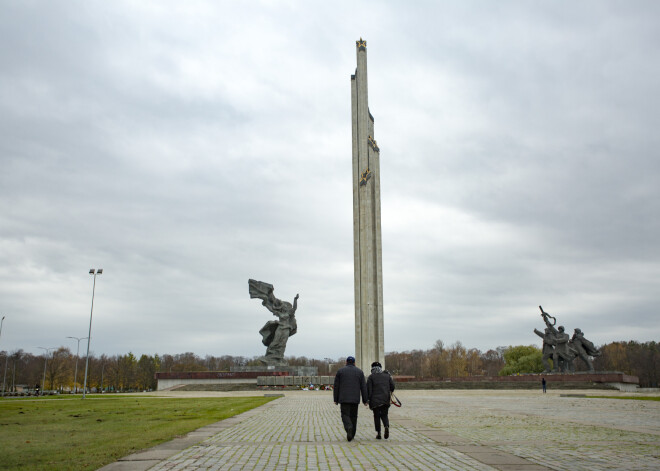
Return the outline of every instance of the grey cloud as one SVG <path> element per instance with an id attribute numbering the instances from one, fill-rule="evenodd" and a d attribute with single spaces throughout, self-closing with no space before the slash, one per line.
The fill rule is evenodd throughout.
<path id="1" fill-rule="evenodd" d="M 322 357 L 348 355 L 353 348 L 352 221 L 349 77 L 355 67 L 354 42 L 361 35 L 369 41 L 370 103 L 381 153 L 386 350 L 428 348 L 439 338 L 481 348 L 537 342 L 531 330 L 540 323 L 536 306 L 542 304 L 570 328 L 581 327 L 596 344 L 626 338 L 657 339 L 660 327 L 653 314 L 658 280 L 658 190 L 657 33 L 655 3 L 588 2 L 535 5 L 515 2 L 495 5 L 479 2 L 401 6 L 395 2 L 273 5 L 267 2 L 244 8 L 201 2 L 184 7 L 174 2 L 155 5 L 87 3 L 84 8 L 54 2 L 10 5 L 0 20 L 0 133 L 0 292 L 6 317 L 1 349 L 27 348 L 46 343 L 63 344 L 65 335 L 84 335 L 88 323 L 91 280 L 86 269 L 101 266 L 92 347 L 98 353 L 142 352 L 259 355 L 262 351 L 257 332 L 270 315 L 247 296 L 246 281 L 251 277 L 274 283 L 279 294 L 288 300 L 300 291 L 299 332 L 288 345 L 290 354 Z"/>

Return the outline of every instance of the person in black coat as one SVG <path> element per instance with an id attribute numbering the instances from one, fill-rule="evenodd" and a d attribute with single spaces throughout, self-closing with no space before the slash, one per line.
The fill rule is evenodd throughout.
<path id="1" fill-rule="evenodd" d="M 335 404 L 340 404 L 341 416 L 343 424 L 347 434 L 347 440 L 351 441 L 354 437 L 356 433 L 359 403 L 361 398 L 366 407 L 367 403 L 367 390 L 364 373 L 355 364 L 355 357 L 349 356 L 346 361 L 346 366 L 339 369 L 335 376 L 334 382 L 333 397 Z"/>
<path id="2" fill-rule="evenodd" d="M 375 429 L 377 433 L 376 439 L 381 439 L 381 420 L 384 427 L 384 438 L 389 439 L 389 422 L 388 413 L 391 401 L 390 397 L 395 388 L 394 382 L 390 374 L 386 371 L 382 371 L 382 366 L 378 361 L 371 364 L 371 374 L 367 381 L 367 386 L 369 405 L 373 412 Z"/>

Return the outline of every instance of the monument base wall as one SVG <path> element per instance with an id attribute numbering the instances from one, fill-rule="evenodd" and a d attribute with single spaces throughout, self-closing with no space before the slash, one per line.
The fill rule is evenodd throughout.
<path id="1" fill-rule="evenodd" d="M 176 386 L 183 385 L 204 384 L 208 385 L 219 384 L 237 384 L 242 383 L 256 386 L 258 376 L 287 376 L 289 373 L 285 371 L 232 371 L 220 371 L 210 372 L 161 372 L 154 374 L 157 381 L 157 390 L 169 389 Z"/>
<path id="2" fill-rule="evenodd" d="M 554 373 L 525 374 L 504 376 L 478 376 L 449 378 L 450 381 L 458 382 L 461 381 L 484 381 L 507 382 L 540 382 L 542 378 L 546 378 L 546 381 L 563 382 L 586 382 L 609 383 L 618 383 L 639 384 L 639 378 L 635 376 L 627 375 L 621 372 L 587 372 L 565 373 Z"/>
<path id="3" fill-rule="evenodd" d="M 317 386 L 332 386 L 334 382 L 334 376 L 314 376 L 311 375 L 307 376 L 261 376 L 257 378 L 257 386 L 297 386 L 304 387 L 310 384 Z"/>
<path id="4" fill-rule="evenodd" d="M 257 386 L 257 377 L 263 377 L 267 378 L 276 377 L 301 377 L 305 378 L 318 377 L 318 368 L 309 366 L 243 366 L 241 367 L 232 367 L 231 371 L 199 372 L 161 372 L 154 374 L 157 381 L 157 390 L 164 390 L 179 386 L 202 385 L 221 385 L 244 384 Z"/>
<path id="5" fill-rule="evenodd" d="M 409 376 L 394 376 L 398 389 L 535 389 L 541 387 L 541 378 L 545 378 L 549 389 L 614 389 L 627 392 L 638 391 L 639 381 L 637 377 L 618 372 L 580 372 L 571 374 L 553 373 L 515 375 L 516 376 L 478 376 L 447 378 L 417 378 Z M 249 389 L 268 386 L 296 388 L 309 385 L 332 386 L 334 382 L 334 376 L 318 376 L 316 367 L 275 367 L 271 370 L 264 371 L 265 367 L 238 367 L 241 371 L 219 372 L 193 372 L 155 373 L 158 383 L 157 390 L 169 389 L 177 386 L 194 387 L 199 390 L 222 388 L 234 389 L 241 386 Z M 315 374 L 300 374 L 309 371 Z"/>
<path id="6" fill-rule="evenodd" d="M 274 373 L 279 373 L 283 375 L 296 376 L 318 376 L 318 367 L 312 366 L 263 366 L 238 366 L 229 368 L 231 372 L 240 372 L 259 373 L 259 376 L 270 376 Z"/>
<path id="7" fill-rule="evenodd" d="M 405 389 L 513 389 L 532 389 L 540 387 L 541 379 L 545 378 L 548 386 L 557 389 L 616 389 L 627 392 L 633 392 L 637 390 L 639 383 L 638 377 L 629 375 L 619 372 L 578 372 L 576 373 L 554 373 L 528 374 L 505 376 L 477 376 L 457 377 L 440 379 L 434 378 L 412 378 L 407 377 L 400 382 Z"/>
<path id="8" fill-rule="evenodd" d="M 159 379 L 157 383 L 157 390 L 163 390 L 173 388 L 179 386 L 183 386 L 195 384 L 203 385 L 226 384 L 235 384 L 256 385 L 256 378 L 251 379 L 247 378 L 245 379 Z"/>

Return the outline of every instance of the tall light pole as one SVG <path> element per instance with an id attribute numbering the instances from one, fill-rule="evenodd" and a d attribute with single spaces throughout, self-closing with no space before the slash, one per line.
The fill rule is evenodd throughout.
<path id="1" fill-rule="evenodd" d="M 45 350 L 45 358 L 44 371 L 42 385 L 42 395 L 44 394 L 45 388 L 46 373 L 47 361 L 48 353 L 49 355 L 50 351 L 56 349 L 56 347 L 48 347 L 50 348 L 42 347 L 37 347 L 37 348 Z"/>
<path id="2" fill-rule="evenodd" d="M 82 398 L 85 399 L 86 395 L 86 389 L 88 373 L 89 355 L 91 336 L 92 319 L 93 311 L 94 300 L 95 288 L 95 283 L 97 274 L 100 275 L 103 273 L 103 269 L 95 269 L 93 268 L 89 270 L 89 274 L 94 275 L 93 292 L 90 315 L 90 320 L 88 338 L 85 372 L 83 392 Z"/>
<path id="3" fill-rule="evenodd" d="M 9 359 L 8 350 L 6 353 L 6 358 L 4 371 L 3 378 L 2 394 L 3 398 L 5 394 L 6 376 L 8 364 L 8 357 Z"/>
<path id="4" fill-rule="evenodd" d="M 77 341 L 77 346 L 76 361 L 74 379 L 74 394 L 77 394 L 77 371 L 79 355 L 79 349 L 80 341 L 84 339 L 87 339 L 87 337 L 80 338 L 71 336 L 67 336 L 66 338 L 76 339 Z"/>
<path id="5" fill-rule="evenodd" d="M 2 394 L 3 398 L 4 397 L 5 391 L 5 384 L 7 367 L 8 359 L 8 352 L 7 350 L 6 357 L 6 361 L 3 379 Z M 0 340 L 1 338 L 2 328 L 6 315 L 5 317 L 4 315 L 0 321 Z"/>
<path id="6" fill-rule="evenodd" d="M 104 371 L 105 362 L 103 362 L 102 365 L 101 385 L 101 391 L 103 394 L 104 389 L 103 389 Z"/>

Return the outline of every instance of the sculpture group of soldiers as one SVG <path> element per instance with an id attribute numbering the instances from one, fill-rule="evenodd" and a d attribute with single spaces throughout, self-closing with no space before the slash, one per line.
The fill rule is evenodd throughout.
<path id="1" fill-rule="evenodd" d="M 543 318 L 546 325 L 544 333 L 534 328 L 534 332 L 543 339 L 542 360 L 546 372 L 550 372 L 551 370 L 548 360 L 552 358 L 553 364 L 552 372 L 575 372 L 574 360 L 578 357 L 583 360 L 590 371 L 594 371 L 594 369 L 591 357 L 600 355 L 600 353 L 591 342 L 587 340 L 579 327 L 575 329 L 572 337 L 567 334 L 563 326 L 559 326 L 555 329 L 556 319 L 547 313 L 539 306 Z"/>

